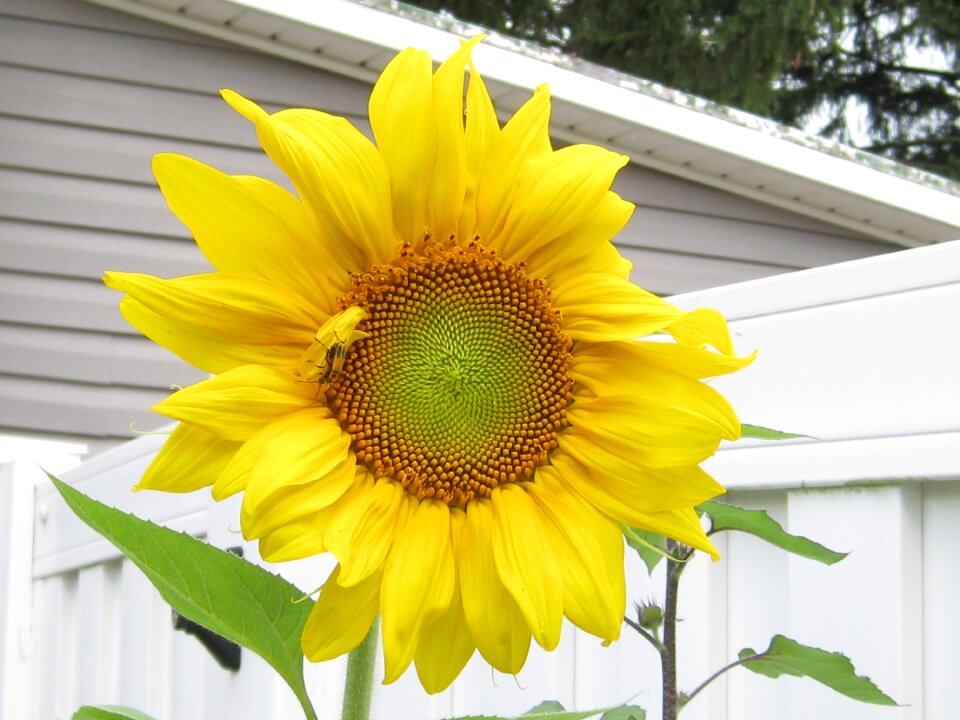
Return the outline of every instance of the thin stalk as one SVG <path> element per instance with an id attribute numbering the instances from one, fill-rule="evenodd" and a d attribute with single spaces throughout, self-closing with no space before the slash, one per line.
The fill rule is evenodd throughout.
<path id="1" fill-rule="evenodd" d="M 678 714 L 678 705 L 676 639 L 677 611 L 677 599 L 679 584 L 679 579 L 683 569 L 683 564 L 667 560 L 664 608 L 663 637 L 661 657 L 662 679 L 662 720 L 677 720 Z"/>
<path id="2" fill-rule="evenodd" d="M 664 650 L 663 645 L 659 639 L 645 629 L 638 623 L 632 620 L 628 617 L 624 617 L 624 622 L 628 625 L 643 637 L 661 654 Z"/>
<path id="3" fill-rule="evenodd" d="M 349 654 L 342 711 L 341 720 L 369 720 L 374 682 L 374 672 L 379 630 L 379 617 L 377 615 L 364 641 Z"/>
<path id="4" fill-rule="evenodd" d="M 698 694 L 703 690 L 712 682 L 720 676 L 731 669 L 738 666 L 757 659 L 764 655 L 760 653 L 748 656 L 729 663 L 718 670 L 711 675 L 686 696 L 686 703 L 688 703 Z"/>

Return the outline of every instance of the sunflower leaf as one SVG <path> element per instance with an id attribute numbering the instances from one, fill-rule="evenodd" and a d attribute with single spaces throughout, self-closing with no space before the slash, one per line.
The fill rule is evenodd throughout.
<path id="1" fill-rule="evenodd" d="M 290 686 L 309 717 L 315 717 L 303 680 L 300 635 L 313 604 L 300 590 L 283 579 L 230 553 L 211 546 L 188 535 L 168 529 L 100 503 L 48 474 L 68 506 L 88 525 L 116 546 L 140 568 L 174 610 L 214 632 L 255 652 L 270 664 Z"/>
<path id="2" fill-rule="evenodd" d="M 842 654 L 803 645 L 782 635 L 775 635 L 767 650 L 759 653 L 749 648 L 742 650 L 738 655 L 744 667 L 758 674 L 773 678 L 788 675 L 799 677 L 808 677 L 850 698 L 872 704 L 896 706 L 897 702 L 885 694 L 867 677 L 857 675 L 851 661 Z"/>
<path id="3" fill-rule="evenodd" d="M 519 717 L 528 717 L 541 715 L 552 712 L 554 713 L 561 712 L 565 712 L 564 706 L 559 702 L 555 700 L 547 700 L 540 703 L 523 714 Z"/>
<path id="4" fill-rule="evenodd" d="M 711 533 L 727 530 L 734 530 L 751 534 L 787 551 L 826 564 L 831 565 L 845 558 L 848 554 L 835 551 L 805 537 L 790 534 L 763 510 L 748 510 L 729 504 L 707 501 L 697 506 L 697 510 L 710 516 L 712 526 Z"/>
<path id="5" fill-rule="evenodd" d="M 800 439 L 811 439 L 811 436 L 795 433 L 786 432 L 760 426 L 747 424 L 741 424 L 741 438 L 749 438 L 769 440 Z"/>
<path id="6" fill-rule="evenodd" d="M 119 706 L 106 705 L 102 706 L 81 706 L 72 716 L 72 720 L 153 720 L 150 716 L 132 708 Z"/>
<path id="7" fill-rule="evenodd" d="M 608 710 L 598 720 L 646 720 L 646 711 L 638 706 L 632 705 L 625 705 Z"/>
<path id="8" fill-rule="evenodd" d="M 453 718 L 448 720 L 579 720 L 601 716 L 600 720 L 628 720 L 632 717 L 636 720 L 645 720 L 645 711 L 635 706 L 620 706 L 609 708 L 584 711 L 566 711 L 558 701 L 544 701 L 523 715 L 506 717 L 502 716 L 476 715 Z M 616 715 L 608 715 L 608 713 L 622 711 L 625 707 L 633 711 L 631 713 Z"/>

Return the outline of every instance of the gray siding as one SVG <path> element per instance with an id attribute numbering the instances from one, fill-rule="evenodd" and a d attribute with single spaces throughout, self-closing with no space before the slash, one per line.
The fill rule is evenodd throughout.
<path id="1" fill-rule="evenodd" d="M 129 438 L 131 421 L 148 430 L 163 422 L 146 409 L 166 395 L 169 384 L 188 384 L 203 376 L 140 337 L 125 324 L 116 310 L 117 297 L 98 280 L 104 269 L 125 269 L 172 276 L 205 271 L 206 264 L 157 191 L 149 169 L 151 155 L 162 150 L 186 153 L 227 171 L 262 175 L 284 182 L 278 172 L 259 152 L 252 129 L 217 97 L 219 87 L 232 87 L 272 107 L 310 105 L 348 116 L 364 129 L 368 85 L 276 59 L 75 0 L 0 0 L 0 432 L 58 436 L 89 442 L 95 451 Z M 631 165 L 618 180 L 617 190 L 638 204 L 638 212 L 622 237 L 625 252 L 636 264 L 635 280 L 658 293 L 675 293 L 884 252 L 890 248 L 822 223 Z"/>

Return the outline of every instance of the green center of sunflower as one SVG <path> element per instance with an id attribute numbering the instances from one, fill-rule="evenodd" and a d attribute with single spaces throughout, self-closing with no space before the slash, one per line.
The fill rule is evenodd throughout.
<path id="1" fill-rule="evenodd" d="M 557 445 L 557 433 L 565 427 L 573 382 L 569 374 L 571 341 L 561 332 L 559 314 L 553 308 L 545 282 L 527 276 L 522 266 L 503 262 L 494 252 L 474 244 L 466 248 L 440 246 L 429 242 L 417 251 L 405 246 L 395 265 L 374 268 L 352 278 L 353 288 L 342 300 L 343 307 L 359 305 L 370 315 L 357 327 L 370 335 L 352 345 L 342 368 L 326 389 L 330 405 L 353 440 L 354 452 L 378 476 L 392 477 L 418 498 L 434 497 L 454 506 L 464 506 L 473 496 L 488 496 L 496 485 L 526 479 Z"/>

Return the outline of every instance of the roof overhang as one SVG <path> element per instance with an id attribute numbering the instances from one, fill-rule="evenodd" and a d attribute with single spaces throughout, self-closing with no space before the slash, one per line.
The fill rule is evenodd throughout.
<path id="1" fill-rule="evenodd" d="M 910 247 L 960 238 L 960 186 L 948 180 L 627 75 L 616 72 L 529 44 L 493 35 L 475 50 L 474 58 L 486 81 L 499 113 L 510 114 L 539 84 L 548 83 L 553 97 L 552 132 L 561 141 L 598 143 L 629 155 L 634 163 L 828 222 L 897 245 Z M 424 48 L 437 60 L 447 57 L 463 39 L 481 29 L 395 2 L 336 0 L 88 0 L 99 4 L 371 83 L 398 49 L 413 46 Z"/>

